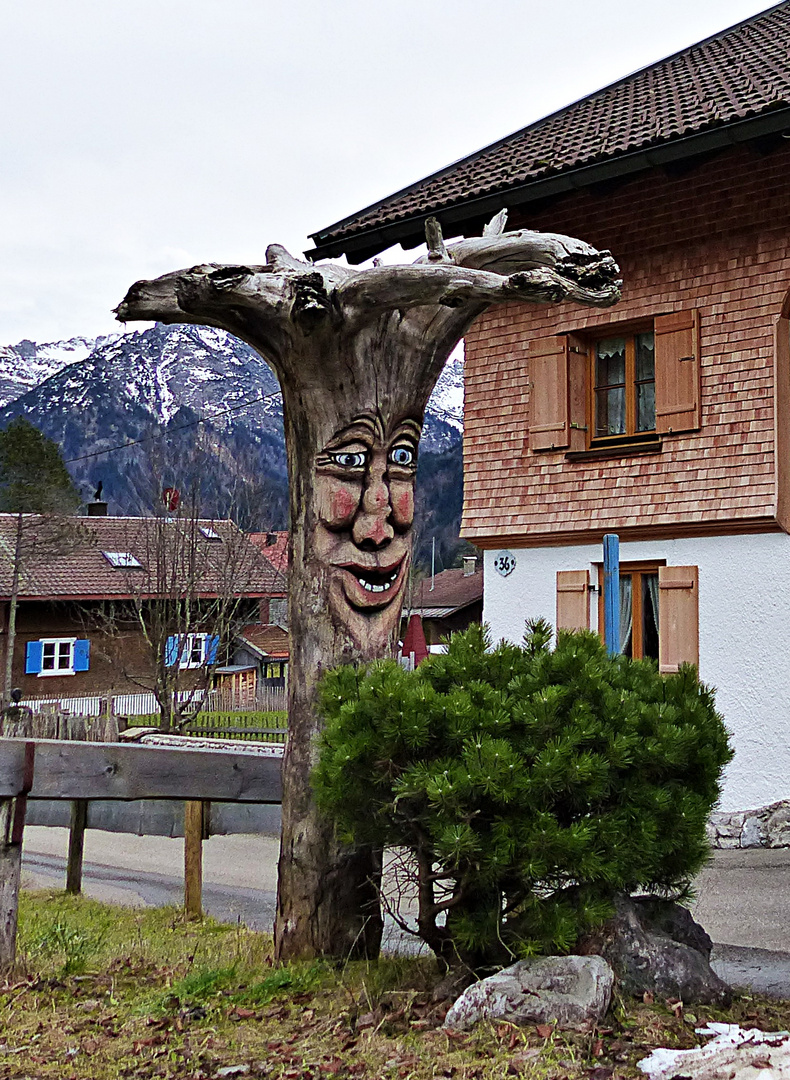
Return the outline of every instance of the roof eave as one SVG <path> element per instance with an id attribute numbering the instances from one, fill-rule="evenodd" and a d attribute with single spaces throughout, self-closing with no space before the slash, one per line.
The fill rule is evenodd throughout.
<path id="1" fill-rule="evenodd" d="M 462 201 L 451 206 L 428 210 L 390 224 L 380 225 L 337 240 L 328 240 L 305 254 L 312 259 L 334 258 L 344 254 L 351 263 L 360 263 L 399 242 L 405 247 L 415 247 L 424 240 L 424 221 L 431 214 L 439 219 L 446 237 L 463 234 L 463 223 L 495 214 L 505 206 L 513 208 L 666 165 L 783 132 L 790 127 L 790 106 L 783 106 L 751 117 L 726 123 L 661 143 L 654 144 L 614 157 Z"/>

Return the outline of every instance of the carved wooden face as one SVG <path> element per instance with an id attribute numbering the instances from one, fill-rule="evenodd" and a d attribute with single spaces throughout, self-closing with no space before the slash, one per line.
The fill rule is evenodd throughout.
<path id="1" fill-rule="evenodd" d="M 397 618 L 410 562 L 416 468 L 420 425 L 411 419 L 388 425 L 378 416 L 366 413 L 356 416 L 348 426 L 338 431 L 316 458 L 317 525 L 313 551 L 329 572 L 329 600 L 334 613 L 359 636 L 359 617 L 375 617 L 390 609 Z"/>

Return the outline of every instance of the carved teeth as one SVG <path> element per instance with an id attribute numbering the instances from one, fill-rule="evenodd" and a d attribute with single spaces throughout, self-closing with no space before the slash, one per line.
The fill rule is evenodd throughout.
<path id="1" fill-rule="evenodd" d="M 358 583 L 367 591 L 373 593 L 380 593 L 389 589 L 395 581 L 398 575 L 398 569 L 395 569 L 389 576 L 383 584 L 374 584 L 361 577 L 357 577 Z"/>

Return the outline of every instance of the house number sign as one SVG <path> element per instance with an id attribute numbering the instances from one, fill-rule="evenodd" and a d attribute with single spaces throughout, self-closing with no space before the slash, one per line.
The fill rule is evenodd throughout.
<path id="1" fill-rule="evenodd" d="M 495 569 L 501 576 L 506 577 L 512 573 L 516 565 L 516 558 L 510 551 L 500 551 L 496 556 L 493 563 Z"/>

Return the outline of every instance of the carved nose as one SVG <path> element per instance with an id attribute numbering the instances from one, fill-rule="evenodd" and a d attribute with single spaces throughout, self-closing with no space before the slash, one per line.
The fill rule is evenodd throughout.
<path id="1" fill-rule="evenodd" d="M 381 478 L 370 482 L 365 488 L 360 509 L 352 529 L 352 536 L 357 546 L 364 550 L 376 550 L 388 544 L 394 538 L 394 530 L 389 520 L 391 509 L 388 487 Z"/>

